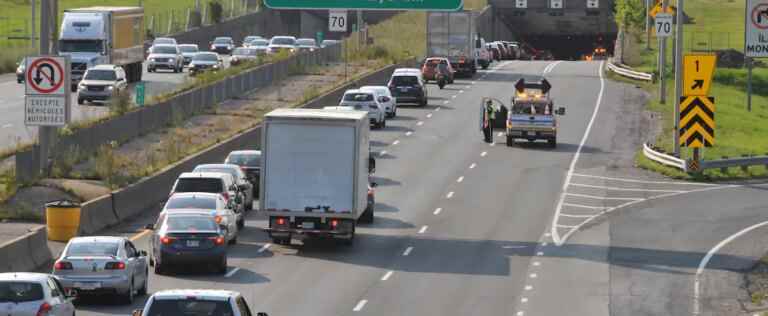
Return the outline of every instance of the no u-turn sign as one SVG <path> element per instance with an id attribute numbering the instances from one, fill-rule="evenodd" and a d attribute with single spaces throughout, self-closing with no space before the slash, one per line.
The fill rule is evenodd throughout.
<path id="1" fill-rule="evenodd" d="M 745 56 L 756 58 L 763 57 L 768 57 L 768 0 L 748 0 L 747 3 L 745 13 Z"/>

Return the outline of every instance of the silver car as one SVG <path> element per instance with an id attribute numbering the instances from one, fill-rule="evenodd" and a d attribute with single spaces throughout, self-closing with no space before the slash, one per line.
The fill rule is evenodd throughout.
<path id="1" fill-rule="evenodd" d="M 254 185 L 249 179 L 243 168 L 235 164 L 204 164 L 196 166 L 193 172 L 207 172 L 228 173 L 234 177 L 239 190 L 243 193 L 245 206 L 245 210 L 249 211 L 253 209 L 254 196 L 253 189 Z"/>
<path id="2" fill-rule="evenodd" d="M 198 53 L 199 49 L 198 45 L 194 44 L 180 44 L 178 46 L 183 58 L 183 65 L 186 66 L 190 64 L 194 55 Z"/>
<path id="3" fill-rule="evenodd" d="M 230 244 L 235 244 L 239 233 L 238 220 L 237 214 L 227 204 L 227 202 L 221 195 L 213 193 L 174 193 L 168 200 L 164 206 L 161 214 L 166 213 L 189 212 L 202 211 L 213 215 L 216 223 L 225 226 L 227 242 Z"/>
<path id="4" fill-rule="evenodd" d="M 177 290 L 165 290 L 153 294 L 146 303 L 143 309 L 133 311 L 132 316 L 176 315 L 218 315 L 241 316 L 268 316 L 267 313 L 254 311 L 249 306 L 243 295 L 238 292 L 219 290 L 179 289 Z"/>
<path id="5" fill-rule="evenodd" d="M 43 315 L 56 316 L 75 316 L 75 308 L 72 302 L 73 298 L 70 293 L 66 293 L 64 288 L 58 280 L 53 275 L 38 273 L 28 273 L 13 272 L 9 273 L 0 273 L 0 315 L 27 316 Z"/>
<path id="6" fill-rule="evenodd" d="M 61 282 L 65 289 L 72 289 L 77 292 L 78 296 L 90 294 L 111 294 L 118 295 L 128 304 L 132 304 L 136 295 L 146 295 L 148 286 L 148 265 L 146 252 L 137 250 L 129 239 L 122 237 L 95 236 L 91 237 L 75 237 L 70 240 L 59 258 L 54 264 L 53 273 Z"/>
<path id="7" fill-rule="evenodd" d="M 85 102 L 100 101 L 105 102 L 109 100 L 113 97 L 120 94 L 121 91 L 125 91 L 128 87 L 125 71 L 120 66 L 106 64 L 93 67 L 86 71 L 82 80 L 78 85 L 77 92 L 77 103 L 82 106 Z"/>
<path id="8" fill-rule="evenodd" d="M 147 60 L 147 72 L 156 72 L 157 69 L 164 69 L 171 70 L 175 73 L 183 72 L 184 58 L 178 47 L 175 45 L 153 45 Z"/>

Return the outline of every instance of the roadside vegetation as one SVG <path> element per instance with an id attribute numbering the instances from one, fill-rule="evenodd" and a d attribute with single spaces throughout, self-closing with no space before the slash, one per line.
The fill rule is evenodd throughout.
<path id="1" fill-rule="evenodd" d="M 716 70 L 710 94 L 716 101 L 716 118 L 715 147 L 702 149 L 703 160 L 709 160 L 768 154 L 768 126 L 764 123 L 768 115 L 768 69 L 759 63 L 753 71 L 753 88 L 752 111 L 747 111 L 746 81 L 747 70 L 738 63 L 721 58 L 719 63 L 737 67 L 729 68 L 719 65 Z M 684 25 L 684 52 L 730 51 L 739 56 L 743 50 L 743 24 L 744 2 L 733 1 L 693 0 L 686 2 L 685 13 L 688 17 L 688 23 Z M 661 120 L 661 132 L 654 145 L 672 153 L 673 142 L 674 106 L 674 70 L 672 60 L 672 38 L 667 43 L 667 63 L 665 75 L 667 95 L 665 104 L 659 104 L 659 83 L 632 83 L 645 89 L 651 95 L 646 109 L 657 113 Z M 639 18 L 617 11 L 617 22 L 624 23 L 621 17 L 627 17 L 629 34 L 625 43 L 629 45 L 624 56 L 625 63 L 640 71 L 658 74 L 658 42 L 654 35 L 651 39 L 651 50 L 645 50 L 644 18 L 641 13 Z M 672 168 L 665 167 L 646 159 L 641 153 L 637 155 L 638 166 L 665 174 L 672 177 L 696 180 L 722 180 L 751 178 L 768 176 L 768 170 L 763 166 L 754 166 L 747 169 L 731 168 L 725 173 L 718 169 L 707 170 L 699 175 L 689 175 Z M 617 2 L 617 8 L 631 8 L 633 3 L 642 5 L 641 0 L 622 0 Z M 692 154 L 689 149 L 681 148 L 681 158 L 686 159 Z"/>

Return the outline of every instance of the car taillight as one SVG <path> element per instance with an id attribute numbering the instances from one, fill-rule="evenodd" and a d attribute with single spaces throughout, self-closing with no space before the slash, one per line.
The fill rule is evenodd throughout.
<path id="1" fill-rule="evenodd" d="M 174 240 L 174 238 L 172 238 L 164 236 L 165 237 L 161 237 L 160 240 L 162 244 L 167 245 L 171 244 Z"/>
<path id="2" fill-rule="evenodd" d="M 214 244 L 218 246 L 222 245 L 226 242 L 225 241 L 224 237 L 220 236 L 217 237 L 214 237 L 209 239 L 213 240 Z"/>
<path id="3" fill-rule="evenodd" d="M 221 224 L 221 223 L 223 219 L 221 216 L 217 215 L 216 217 L 215 215 L 215 221 L 217 224 Z"/>
<path id="4" fill-rule="evenodd" d="M 105 270 L 124 270 L 126 266 L 124 262 L 108 262 L 105 266 Z"/>
<path id="5" fill-rule="evenodd" d="M 66 261 L 57 261 L 54 266 L 55 269 L 58 270 L 72 270 L 73 268 L 71 263 Z"/>
<path id="6" fill-rule="evenodd" d="M 38 310 L 36 315 L 39 316 L 48 315 L 48 313 L 52 310 L 52 306 L 46 302 L 46 303 L 41 304 Z"/>
<path id="7" fill-rule="evenodd" d="M 374 193 L 374 192 L 373 188 L 368 188 L 368 195 L 373 195 Z"/>
<path id="8" fill-rule="evenodd" d="M 276 223 L 278 225 L 285 225 L 286 223 L 286 222 L 285 218 L 277 218 Z"/>
<path id="9" fill-rule="evenodd" d="M 339 221 L 337 219 L 333 219 L 332 221 L 331 219 L 330 225 L 332 229 L 336 229 L 338 227 Z"/>
<path id="10" fill-rule="evenodd" d="M 227 192 L 223 192 L 222 195 L 227 202 L 229 199 L 229 193 Z"/>

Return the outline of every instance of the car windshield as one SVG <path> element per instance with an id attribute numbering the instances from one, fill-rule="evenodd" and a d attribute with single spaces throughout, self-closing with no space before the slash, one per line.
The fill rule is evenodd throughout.
<path id="1" fill-rule="evenodd" d="M 273 38 L 271 42 L 272 45 L 295 45 L 296 41 L 294 39 L 288 38 Z"/>
<path id="2" fill-rule="evenodd" d="M 102 41 L 98 40 L 62 40 L 59 44 L 59 52 L 102 52 L 103 50 Z"/>
<path id="3" fill-rule="evenodd" d="M 116 256 L 118 251 L 118 244 L 115 242 L 76 242 L 70 244 L 67 249 L 66 256 L 70 257 L 95 256 Z"/>
<path id="4" fill-rule="evenodd" d="M 217 38 L 214 40 L 214 44 L 229 44 L 233 41 L 231 39 L 227 38 Z"/>
<path id="5" fill-rule="evenodd" d="M 373 101 L 374 99 L 373 95 L 369 93 L 349 93 L 344 95 L 343 100 L 346 101 L 362 102 L 367 101 Z"/>
<path id="6" fill-rule="evenodd" d="M 239 166 L 256 167 L 260 167 L 260 156 L 255 154 L 232 154 L 227 158 L 227 163 L 234 164 Z"/>
<path id="7" fill-rule="evenodd" d="M 200 49 L 196 46 L 191 46 L 179 46 L 179 50 L 183 53 L 189 53 L 198 52 L 199 50 Z"/>
<path id="8" fill-rule="evenodd" d="M 5 281 L 0 281 L 0 303 L 15 302 L 23 302 L 38 301 L 44 299 L 43 287 L 38 283 L 29 282 Z"/>
<path id="9" fill-rule="evenodd" d="M 217 56 L 213 54 L 206 54 L 200 53 L 202 54 L 196 54 L 193 58 L 193 60 L 198 61 L 210 61 L 214 62 L 218 60 Z"/>
<path id="10" fill-rule="evenodd" d="M 257 51 L 253 49 L 242 48 L 238 48 L 237 50 L 236 48 L 232 54 L 232 55 L 243 56 L 255 56 L 257 55 Z"/>
<path id="11" fill-rule="evenodd" d="M 311 39 L 298 39 L 297 41 L 297 45 L 306 46 L 315 46 L 316 44 L 315 40 Z"/>
<path id="12" fill-rule="evenodd" d="M 174 192 L 191 192 L 214 193 L 219 193 L 224 192 L 223 184 L 221 180 L 217 178 L 183 178 L 179 179 Z"/>
<path id="13" fill-rule="evenodd" d="M 152 48 L 152 53 L 155 54 L 176 54 L 177 50 L 176 47 L 170 46 L 156 46 Z"/>
<path id="14" fill-rule="evenodd" d="M 174 39 L 170 38 L 158 38 L 153 41 L 153 45 L 164 44 L 176 44 L 176 42 Z"/>
<path id="15" fill-rule="evenodd" d="M 117 79 L 115 71 L 111 70 L 88 70 L 84 78 L 86 80 L 94 80 L 113 81 Z"/>
<path id="16" fill-rule="evenodd" d="M 226 301 L 208 301 L 196 299 L 163 299 L 161 300 L 154 300 L 146 314 L 148 316 L 169 316 L 173 315 L 192 316 L 230 316 L 234 315 L 229 303 Z"/>
<path id="17" fill-rule="evenodd" d="M 418 84 L 418 78 L 415 76 L 396 76 L 392 78 L 392 83 L 396 86 L 414 86 Z"/>
<path id="18" fill-rule="evenodd" d="M 172 197 L 167 203 L 165 207 L 167 209 L 216 209 L 217 207 L 216 198 L 186 197 Z"/>
<path id="19" fill-rule="evenodd" d="M 237 170 L 231 168 L 213 167 L 198 167 L 193 170 L 193 172 L 205 172 L 218 173 L 222 173 L 229 174 L 236 178 L 238 175 Z"/>
<path id="20" fill-rule="evenodd" d="M 212 217 L 202 216 L 169 216 L 166 221 L 166 229 L 173 231 L 217 231 L 217 225 Z M 164 314 L 167 315 L 178 315 L 176 314 Z M 211 314 L 215 316 L 220 314 Z"/>
<path id="21" fill-rule="evenodd" d="M 263 40 L 254 40 L 250 42 L 251 47 L 252 46 L 267 46 L 269 45 L 269 41 Z"/>

